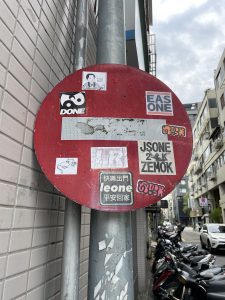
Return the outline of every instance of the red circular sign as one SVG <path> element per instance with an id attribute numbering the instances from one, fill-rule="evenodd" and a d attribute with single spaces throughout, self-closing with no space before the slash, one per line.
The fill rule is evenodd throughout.
<path id="1" fill-rule="evenodd" d="M 123 65 L 96 65 L 78 71 L 68 76 L 55 87 L 44 100 L 38 113 L 35 125 L 34 141 L 35 151 L 39 162 L 44 173 L 54 186 L 71 200 L 94 209 L 109 211 L 128 211 L 148 206 L 156 202 L 167 195 L 182 178 L 188 166 L 192 151 L 192 132 L 188 116 L 183 106 L 175 95 L 166 85 L 156 78 L 140 70 Z"/>

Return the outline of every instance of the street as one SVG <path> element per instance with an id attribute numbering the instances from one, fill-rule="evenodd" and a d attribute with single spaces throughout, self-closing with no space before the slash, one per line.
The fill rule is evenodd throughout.
<path id="1" fill-rule="evenodd" d="M 182 239 L 184 243 L 189 243 L 198 244 L 200 247 L 200 233 L 196 231 L 194 231 L 192 227 L 185 227 L 185 228 L 182 234 Z M 216 256 L 216 260 L 215 264 L 220 266 L 225 265 L 225 250 L 223 251 L 219 250 L 221 251 L 216 251 L 212 254 Z"/>

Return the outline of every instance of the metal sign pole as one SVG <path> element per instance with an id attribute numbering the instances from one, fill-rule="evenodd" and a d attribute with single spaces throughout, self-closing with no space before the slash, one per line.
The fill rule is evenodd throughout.
<path id="1" fill-rule="evenodd" d="M 131 213 L 123 213 L 103 212 L 92 209 L 91 216 L 90 249 L 89 262 L 89 279 L 88 300 L 107 299 L 134 299 L 133 268 L 132 230 L 132 218 Z M 99 7 L 98 31 L 97 54 L 97 64 L 105 63 L 126 64 L 125 47 L 124 9 L 124 3 L 120 0 L 99 0 Z"/>
<path id="2" fill-rule="evenodd" d="M 80 253 L 80 240 L 81 218 L 81 206 L 67 198 L 65 205 L 65 214 L 64 233 L 63 256 L 61 286 L 61 300 L 75 300 L 79 299 L 79 275 Z M 78 0 L 77 3 L 76 26 L 74 62 L 74 69 L 77 70 L 83 68 L 85 65 L 86 50 L 87 28 L 87 8 L 88 4 L 87 0 Z"/>

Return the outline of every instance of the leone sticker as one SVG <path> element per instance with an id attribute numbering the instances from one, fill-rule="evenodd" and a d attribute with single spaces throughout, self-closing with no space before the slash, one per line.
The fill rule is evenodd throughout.
<path id="1" fill-rule="evenodd" d="M 143 180 L 138 180 L 136 190 L 138 193 L 142 193 L 142 194 L 154 196 L 162 198 L 164 196 L 165 190 L 165 186 L 160 184 Z"/>
<path id="2" fill-rule="evenodd" d="M 162 125 L 162 133 L 165 134 L 169 135 L 169 136 L 186 137 L 186 128 L 183 126 L 171 125 L 165 124 L 167 125 Z"/>
<path id="3" fill-rule="evenodd" d="M 150 91 L 146 91 L 146 109 L 147 115 L 156 115 L 169 116 L 173 116 L 173 109 L 172 94 L 169 92 L 162 92 Z"/>
<path id="4" fill-rule="evenodd" d="M 119 206 L 128 206 L 133 204 L 133 193 L 132 174 L 129 172 L 102 172 L 101 171 L 99 180 L 100 188 L 100 205 Z"/>
<path id="5" fill-rule="evenodd" d="M 127 151 L 127 147 L 92 147 L 91 150 L 91 168 L 94 169 L 105 169 L 112 168 L 110 169 L 127 168 L 128 166 Z"/>
<path id="6" fill-rule="evenodd" d="M 160 141 L 156 140 L 154 141 L 138 141 L 139 168 L 140 174 L 151 175 L 176 175 L 176 171 L 174 157 L 173 145 L 172 141 Z"/>
<path id="7" fill-rule="evenodd" d="M 107 87 L 107 73 L 105 72 L 93 72 L 83 71 L 82 76 L 82 90 L 97 90 L 106 91 Z"/>
<path id="8" fill-rule="evenodd" d="M 55 170 L 55 174 L 58 175 L 76 175 L 77 173 L 78 158 L 56 158 Z"/>
<path id="9" fill-rule="evenodd" d="M 86 103 L 85 92 L 67 92 L 65 93 L 61 93 L 60 98 L 60 115 L 72 115 L 85 114 L 86 112 Z"/>

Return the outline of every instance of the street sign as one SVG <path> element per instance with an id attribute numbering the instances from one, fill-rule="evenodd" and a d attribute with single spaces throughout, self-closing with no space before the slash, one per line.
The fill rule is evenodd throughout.
<path id="1" fill-rule="evenodd" d="M 104 64 L 92 66 L 75 72 L 56 85 L 43 101 L 35 122 L 34 141 L 35 151 L 42 170 L 51 183 L 71 200 L 94 209 L 109 211 L 128 211 L 148 206 L 158 201 L 169 193 L 182 178 L 188 166 L 192 151 L 192 130 L 186 111 L 174 93 L 166 85 L 156 78 L 143 71 L 123 65 Z"/>

